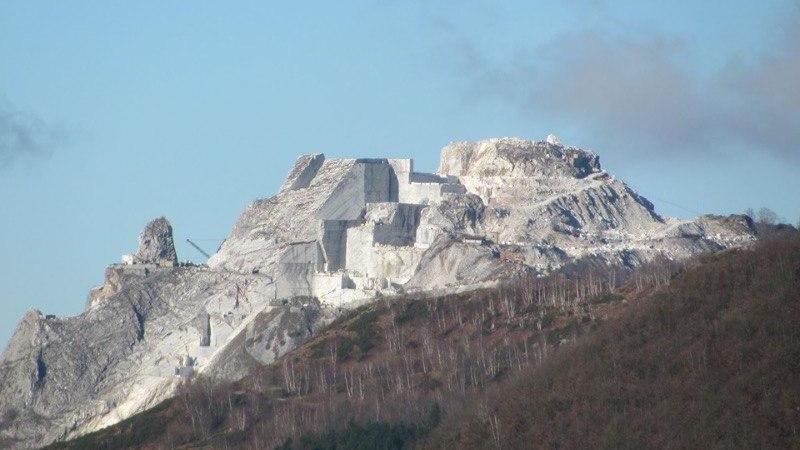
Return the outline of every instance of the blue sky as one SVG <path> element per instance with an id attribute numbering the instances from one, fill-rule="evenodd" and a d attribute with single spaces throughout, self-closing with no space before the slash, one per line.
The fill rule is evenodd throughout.
<path id="1" fill-rule="evenodd" d="M 793 223 L 800 217 L 800 149 L 795 138 L 800 136 L 800 10 L 795 2 L 625 2 L 321 2 L 281 5 L 264 2 L 69 2 L 9 1 L 0 3 L 0 301 L 0 345 L 4 345 L 24 311 L 33 307 L 59 316 L 81 312 L 89 289 L 102 281 L 104 267 L 135 249 L 138 232 L 149 219 L 163 214 L 173 222 L 180 259 L 198 260 L 198 254 L 182 243 L 188 236 L 213 250 L 249 201 L 273 194 L 298 153 L 323 152 L 330 156 L 409 156 L 421 170 L 435 170 L 439 149 L 448 142 L 506 135 L 540 139 L 553 131 L 567 143 L 596 151 L 607 169 L 653 201 L 662 214 L 686 217 L 694 212 L 731 213 L 766 206 Z"/>

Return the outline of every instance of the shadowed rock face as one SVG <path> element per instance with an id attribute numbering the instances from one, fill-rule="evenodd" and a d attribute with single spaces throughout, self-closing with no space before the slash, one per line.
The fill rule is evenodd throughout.
<path id="1" fill-rule="evenodd" d="M 205 267 L 178 267 L 171 226 L 165 218 L 154 219 L 141 231 L 138 253 L 106 268 L 104 284 L 90 291 L 86 311 L 74 317 L 58 318 L 33 311 L 26 313 L 0 359 L 0 418 L 12 418 L 0 422 L 0 447 L 25 448 L 83 434 L 120 421 L 171 396 L 180 384 L 198 373 L 235 381 L 253 367 L 269 363 L 303 342 L 344 310 L 386 295 L 410 291 L 457 290 L 502 280 L 522 272 L 545 273 L 574 262 L 633 267 L 659 257 L 676 259 L 751 243 L 754 239 L 753 223 L 742 216 L 702 216 L 691 221 L 659 217 L 650 202 L 602 169 L 596 154 L 563 145 L 555 139 L 536 141 L 505 138 L 452 143 L 443 149 L 438 174 L 415 173 L 410 159 L 327 159 L 321 154 L 300 156 L 277 195 L 254 202 L 241 215 L 227 239 Z"/>
<path id="2" fill-rule="evenodd" d="M 139 236 L 139 246 L 135 258 L 138 263 L 145 264 L 155 264 L 164 267 L 177 265 L 177 256 L 174 245 L 173 238 L 173 230 L 168 220 L 164 217 L 160 217 L 148 223 Z"/>

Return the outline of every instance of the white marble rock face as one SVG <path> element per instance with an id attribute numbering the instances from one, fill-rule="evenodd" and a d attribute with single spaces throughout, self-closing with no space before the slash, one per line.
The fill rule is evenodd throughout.
<path id="1" fill-rule="evenodd" d="M 660 217 L 651 203 L 602 169 L 597 154 L 563 145 L 554 135 L 543 142 L 508 138 L 452 143 L 443 148 L 438 173 L 416 173 L 410 159 L 327 159 L 321 154 L 300 156 L 276 195 L 254 202 L 241 215 L 224 243 L 204 267 L 178 267 L 170 223 L 162 217 L 149 223 L 142 232 L 138 251 L 106 269 L 105 282 L 90 292 L 86 310 L 78 316 L 59 318 L 31 310 L 24 316 L 0 359 L 0 417 L 16 417 L 0 424 L 0 442 L 19 448 L 34 447 L 100 429 L 148 408 L 173 395 L 179 384 L 199 374 L 230 380 L 241 378 L 254 365 L 267 364 L 297 346 L 343 311 L 379 297 L 410 291 L 461 290 L 502 280 L 522 272 L 545 273 L 584 258 L 630 267 L 660 256 L 677 259 L 703 252 L 748 245 L 756 239 L 751 220 L 743 216 L 704 216 L 688 221 Z M 498 256 L 506 250 L 521 256 L 515 262 Z"/>

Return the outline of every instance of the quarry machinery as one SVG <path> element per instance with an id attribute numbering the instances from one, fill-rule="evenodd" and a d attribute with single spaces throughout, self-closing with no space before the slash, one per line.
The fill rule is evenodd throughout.
<path id="1" fill-rule="evenodd" d="M 210 255 L 200 247 L 191 240 L 187 238 L 186 241 L 193 247 L 207 258 L 207 259 L 210 258 Z"/>

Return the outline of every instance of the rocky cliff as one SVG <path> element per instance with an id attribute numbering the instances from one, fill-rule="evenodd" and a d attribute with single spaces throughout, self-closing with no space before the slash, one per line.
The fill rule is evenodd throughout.
<path id="1" fill-rule="evenodd" d="M 417 173 L 409 159 L 326 159 L 322 154 L 300 156 L 277 195 L 253 203 L 242 214 L 225 242 L 203 267 L 179 266 L 168 221 L 160 217 L 144 227 L 137 252 L 108 267 L 104 284 L 90 292 L 86 311 L 74 317 L 58 318 L 32 310 L 24 316 L 0 360 L 0 442 L 19 447 L 35 446 L 99 429 L 152 406 L 172 395 L 183 381 L 199 374 L 228 379 L 241 378 L 253 365 L 266 364 L 298 345 L 344 310 L 380 297 L 411 291 L 459 290 L 503 280 L 521 272 L 547 273 L 563 265 L 584 259 L 597 263 L 632 267 L 657 257 L 680 259 L 702 252 L 747 245 L 755 239 L 751 220 L 743 216 L 704 216 L 688 221 L 660 217 L 651 203 L 602 169 L 598 155 L 560 144 L 555 138 L 537 142 L 508 138 L 450 144 L 443 149 L 438 173 Z"/>

